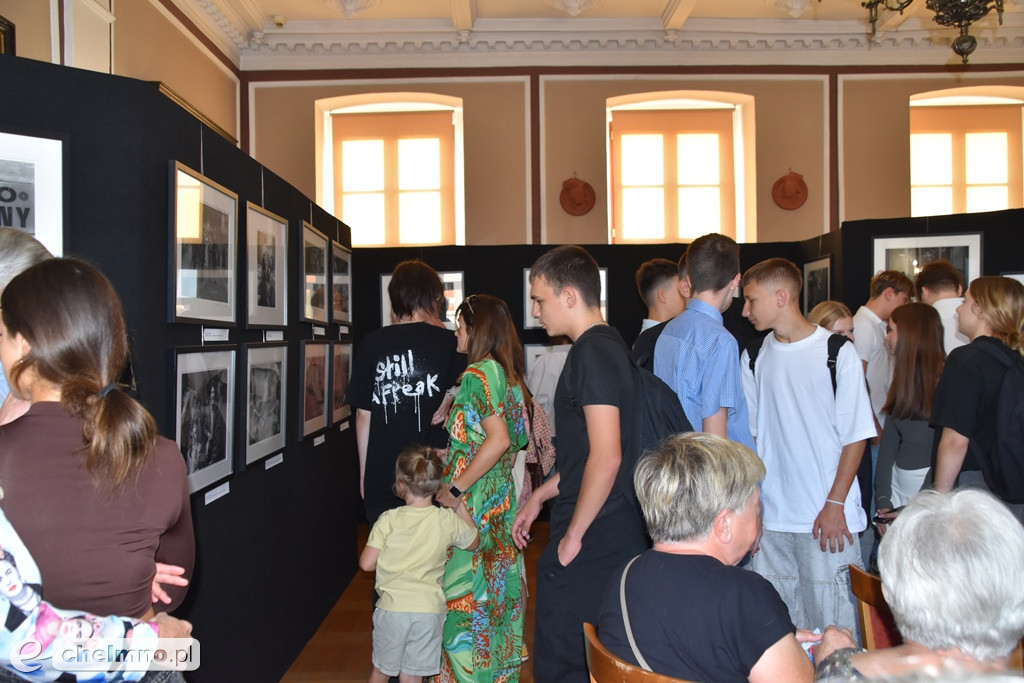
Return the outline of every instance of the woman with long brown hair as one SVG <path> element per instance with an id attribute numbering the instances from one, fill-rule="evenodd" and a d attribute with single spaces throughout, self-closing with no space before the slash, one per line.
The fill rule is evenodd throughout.
<path id="1" fill-rule="evenodd" d="M 194 557 L 194 543 L 184 460 L 175 443 L 159 436 L 152 416 L 117 384 L 129 350 L 122 306 L 110 282 L 95 268 L 79 260 L 66 258 L 44 260 L 13 279 L 1 295 L 0 357 L 13 394 L 32 402 L 26 414 L 0 429 L 0 482 L 4 491 L 4 510 L 37 562 L 48 600 L 58 607 L 145 618 L 152 617 L 151 585 L 155 561 L 180 565 L 190 575 Z M 184 590 L 171 586 L 172 610 L 184 596 Z"/>
<path id="2" fill-rule="evenodd" d="M 528 442 L 523 419 L 524 403 L 530 400 L 525 387 L 523 353 L 507 303 L 489 295 L 472 295 L 456 311 L 456 334 L 459 352 L 467 352 L 469 362 L 446 424 L 450 436 L 447 466 L 437 499 L 441 504 L 454 508 L 463 500 L 480 531 L 480 547 L 474 551 L 452 550 L 445 572 L 444 587 L 449 609 L 443 632 L 442 668 L 438 680 L 467 682 L 518 681 L 521 664 L 523 614 L 525 602 L 519 552 L 512 540 L 512 526 L 517 510 L 512 471 L 516 455 Z"/>
<path id="3" fill-rule="evenodd" d="M 875 479 L 875 506 L 881 519 L 891 519 L 891 510 L 904 506 L 920 489 L 930 467 L 934 431 L 929 425 L 937 386 L 945 361 L 942 319 L 932 306 L 922 303 L 909 303 L 895 309 L 889 318 L 886 342 L 894 356 L 893 378 L 884 408 L 887 417 L 880 446 Z M 876 524 L 880 533 L 884 534 L 888 521 Z"/>

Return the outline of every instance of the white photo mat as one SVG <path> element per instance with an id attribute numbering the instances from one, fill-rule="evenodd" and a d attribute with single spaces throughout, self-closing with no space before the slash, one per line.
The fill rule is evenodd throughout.
<path id="1" fill-rule="evenodd" d="M 332 263 L 331 272 L 332 288 L 331 322 L 338 323 L 352 323 L 352 293 L 351 251 L 336 241 L 332 241 Z"/>
<path id="2" fill-rule="evenodd" d="M 351 406 L 346 403 L 346 396 L 349 381 L 351 377 L 353 344 L 349 342 L 332 342 L 332 380 L 331 384 L 332 396 L 333 422 L 337 423 L 351 415 Z"/>
<path id="3" fill-rule="evenodd" d="M 964 234 L 940 234 L 920 236 L 873 238 L 873 273 L 877 274 L 883 270 L 892 269 L 900 271 L 907 275 L 911 280 L 915 279 L 918 269 L 926 263 L 939 258 L 948 259 L 963 273 L 968 283 L 981 276 L 982 244 L 982 233 L 968 233 Z"/>
<path id="4" fill-rule="evenodd" d="M 302 438 L 311 435 L 329 426 L 331 415 L 327 401 L 329 388 L 328 361 L 328 342 L 321 342 L 302 341 L 302 389 L 301 408 Z"/>
<path id="5" fill-rule="evenodd" d="M 64 203 L 63 198 L 63 142 L 57 139 L 43 138 L 0 132 L 0 226 L 16 228 L 34 236 L 54 256 L 63 256 Z"/>
<path id="6" fill-rule="evenodd" d="M 185 459 L 191 494 L 231 475 L 234 449 L 235 363 L 235 350 L 212 347 L 207 350 L 183 351 L 176 355 L 176 400 L 175 409 L 176 441 Z"/>
<path id="7" fill-rule="evenodd" d="M 263 327 L 284 327 L 287 323 L 287 220 L 247 201 L 246 229 L 247 259 L 248 325 Z"/>
<path id="8" fill-rule="evenodd" d="M 283 449 L 286 443 L 287 381 L 287 344 L 251 345 L 247 348 L 246 361 L 245 463 L 249 464 Z"/>
<path id="9" fill-rule="evenodd" d="M 303 306 L 301 314 L 302 321 L 328 323 L 327 288 L 328 248 L 329 242 L 328 238 L 309 224 L 302 221 L 302 252 L 301 257 Z"/>

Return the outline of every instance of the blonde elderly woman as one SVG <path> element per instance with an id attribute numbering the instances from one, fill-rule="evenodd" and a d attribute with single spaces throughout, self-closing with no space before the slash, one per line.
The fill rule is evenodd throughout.
<path id="1" fill-rule="evenodd" d="M 637 649 L 652 671 L 692 681 L 721 683 L 742 682 L 809 682 L 814 671 L 798 640 L 786 606 L 772 585 L 760 575 L 735 566 L 755 548 L 761 532 L 759 485 L 766 471 L 756 453 L 739 444 L 708 433 L 687 433 L 668 438 L 656 452 L 646 454 L 633 472 L 635 487 L 654 546 L 627 565 L 624 598 L 620 598 L 623 571 L 616 572 L 605 594 L 598 625 L 599 639 L 610 651 L 626 661 L 641 665 L 630 644 L 623 614 L 624 604 Z"/>
<path id="2" fill-rule="evenodd" d="M 923 490 L 903 509 L 881 541 L 878 557 L 883 590 L 905 644 L 894 648 L 864 652 L 854 648 L 848 633 L 829 627 L 815 653 L 818 664 L 818 680 L 843 681 L 867 678 L 887 680 L 914 672 L 937 673 L 949 680 L 1006 669 L 1008 657 L 1024 633 L 1024 529 L 1004 505 L 988 493 L 974 489 L 961 489 L 951 493 Z"/>

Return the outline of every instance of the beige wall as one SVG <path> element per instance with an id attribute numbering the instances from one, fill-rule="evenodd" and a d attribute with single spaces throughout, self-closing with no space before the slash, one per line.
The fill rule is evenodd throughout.
<path id="1" fill-rule="evenodd" d="M 148 81 L 161 81 L 234 137 L 238 139 L 238 80 L 207 51 L 199 47 L 174 23 L 154 7 L 150 0 L 131 0 L 115 3 L 116 20 L 114 27 L 114 70 L 116 74 Z"/>
<path id="2" fill-rule="evenodd" d="M 50 5 L 48 1 L 40 0 L 0 0 L 0 15 L 15 24 L 16 55 L 22 57 L 41 61 L 52 62 L 52 55 L 50 33 Z"/>
<path id="3" fill-rule="evenodd" d="M 845 190 L 841 209 L 846 220 L 906 216 L 910 214 L 909 115 L 908 104 L 912 95 L 951 88 L 979 86 L 1024 86 L 1024 73 L 1013 73 L 1001 76 L 981 74 L 911 78 L 862 77 L 840 79 L 840 118 L 842 161 L 841 182 Z"/>
<path id="4" fill-rule="evenodd" d="M 253 99 L 253 157 L 311 197 L 317 197 L 315 160 L 315 102 L 320 99 L 382 91 L 424 92 L 462 98 L 464 110 L 466 244 L 520 244 L 528 242 L 530 212 L 528 202 L 529 142 L 527 136 L 528 111 L 527 106 L 528 84 L 524 78 L 510 79 L 450 79 L 434 81 L 326 85 L 317 87 L 280 85 L 255 88 Z"/>
<path id="5" fill-rule="evenodd" d="M 717 78 L 601 78 L 552 78 L 543 80 L 543 165 L 545 242 L 552 243 L 605 243 L 608 238 L 608 213 L 606 148 L 607 134 L 605 109 L 607 98 L 633 93 L 681 90 L 726 91 L 753 96 L 756 104 L 756 129 L 755 138 L 756 180 L 752 193 L 756 198 L 757 213 L 756 227 L 747 225 L 747 241 L 792 241 L 819 234 L 827 228 L 826 209 L 826 85 L 824 77 L 766 77 L 737 80 Z M 560 184 L 575 173 L 594 187 L 597 200 L 594 210 L 577 218 L 564 212 L 559 203 Z M 809 189 L 808 201 L 796 211 L 779 210 L 770 196 L 774 181 L 791 169 L 802 174 Z"/>

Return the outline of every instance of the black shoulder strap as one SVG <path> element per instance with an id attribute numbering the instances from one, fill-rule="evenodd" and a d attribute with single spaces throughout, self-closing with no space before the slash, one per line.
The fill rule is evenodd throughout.
<path id="1" fill-rule="evenodd" d="M 756 359 L 763 345 L 767 335 L 753 339 L 747 343 L 745 349 L 749 355 L 748 366 L 752 374 L 754 373 Z M 770 330 L 768 334 L 771 334 Z"/>
<path id="2" fill-rule="evenodd" d="M 827 363 L 830 373 L 833 391 L 834 396 L 837 390 L 837 364 L 838 354 L 843 345 L 851 340 L 843 334 L 835 333 L 828 338 L 828 356 Z"/>

